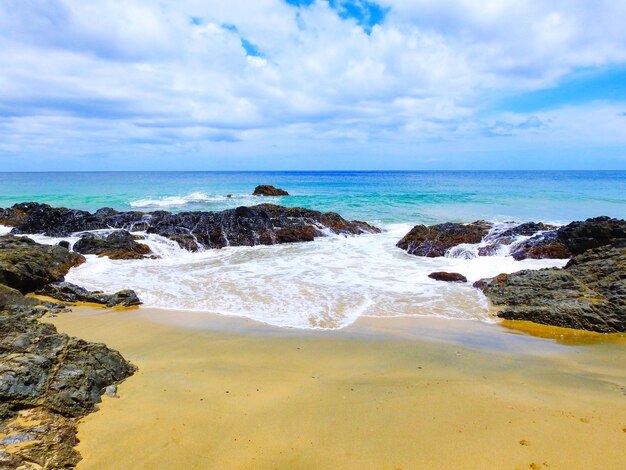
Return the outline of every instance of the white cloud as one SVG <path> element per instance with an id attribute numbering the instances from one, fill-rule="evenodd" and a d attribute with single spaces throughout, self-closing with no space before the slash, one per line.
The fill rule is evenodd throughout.
<path id="1" fill-rule="evenodd" d="M 72 0 L 0 0 L 0 152 L 27 155 L 45 150 L 59 155 L 101 153 L 202 152 L 229 142 L 249 143 L 256 152 L 269 152 L 278 141 L 334 142 L 343 141 L 408 144 L 484 137 L 488 129 L 499 135 L 554 133 L 555 126 L 523 126 L 534 117 L 546 122 L 538 113 L 509 117 L 488 112 L 488 104 L 500 95 L 550 86 L 575 68 L 626 63 L 626 31 L 620 21 L 626 17 L 625 2 L 569 0 L 472 1 L 468 0 L 379 0 L 380 5 L 390 8 L 387 19 L 368 33 L 353 20 L 343 19 L 324 0 L 298 9 L 278 0 L 243 1 L 191 0 L 106 0 L 95 2 Z M 621 135 L 604 132 L 605 142 L 623 142 Z M 248 55 L 243 41 L 257 49 L 259 54 Z M 612 131 L 623 131 L 619 123 Z"/>

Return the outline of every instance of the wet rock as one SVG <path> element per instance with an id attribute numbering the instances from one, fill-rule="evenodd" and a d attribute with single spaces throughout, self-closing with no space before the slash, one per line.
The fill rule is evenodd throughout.
<path id="1" fill-rule="evenodd" d="M 569 258 L 574 255 L 580 254 L 589 249 L 607 245 L 618 247 L 626 246 L 626 221 L 603 216 L 580 221 L 573 222 L 565 226 L 532 237 L 514 248 L 512 254 L 518 260 L 529 258 Z"/>
<path id="2" fill-rule="evenodd" d="M 435 257 L 444 256 L 449 249 L 461 244 L 473 244 L 480 243 L 491 227 L 489 223 L 482 221 L 478 221 L 471 224 L 446 223 L 429 226 L 417 225 L 398 242 L 396 246 L 407 251 L 407 253 L 418 256 Z"/>
<path id="3" fill-rule="evenodd" d="M 253 196 L 288 196 L 289 194 L 288 192 L 282 189 L 269 185 L 259 185 L 254 189 Z"/>
<path id="4" fill-rule="evenodd" d="M 85 258 L 78 254 L 70 252 L 66 249 L 57 245 L 55 246 L 41 245 L 26 237 L 1 236 L 0 241 L 0 283 L 16 289 L 23 293 L 31 292 L 49 283 L 62 281 L 69 269 L 84 262 Z"/>
<path id="5" fill-rule="evenodd" d="M 559 239 L 557 231 L 554 231 L 543 234 L 534 236 L 511 248 L 511 256 L 518 261 L 529 258 L 532 259 L 566 259 L 571 257 L 572 253 L 564 243 Z"/>
<path id="6" fill-rule="evenodd" d="M 37 294 L 47 296 L 65 302 L 86 302 L 102 304 L 108 307 L 128 307 L 142 304 L 133 290 L 123 290 L 113 294 L 108 294 L 98 291 L 90 291 L 74 284 L 66 282 L 61 282 L 57 283 L 51 283 L 36 291 Z"/>
<path id="7" fill-rule="evenodd" d="M 498 231 L 495 230 L 491 232 L 482 240 L 490 244 L 478 248 L 478 256 L 493 256 L 499 251 L 501 247 L 511 245 L 519 236 L 531 236 L 544 231 L 552 230 L 556 227 L 541 223 L 527 222 L 504 230 Z"/>
<path id="8" fill-rule="evenodd" d="M 162 210 L 150 213 L 130 212 L 119 212 L 105 207 L 92 214 L 66 209 L 57 209 L 43 204 L 27 203 L 4 211 L 14 211 L 19 206 L 20 218 L 13 217 L 13 233 L 40 233 L 56 236 L 67 236 L 74 232 L 101 229 L 120 228 L 128 231 L 139 230 L 163 236 L 177 242 L 182 247 L 191 251 L 209 248 L 221 248 L 227 246 L 247 246 L 309 241 L 318 236 L 324 236 L 328 232 L 337 234 L 352 235 L 367 233 L 379 233 L 379 229 L 361 221 L 347 221 L 334 212 L 325 213 L 301 208 L 289 208 L 268 204 L 263 204 L 250 207 L 240 207 L 219 212 L 192 212 L 170 213 Z M 81 243 L 74 249 L 83 250 Z"/>
<path id="9" fill-rule="evenodd" d="M 106 235 L 99 235 L 92 233 L 88 233 L 82 236 L 74 245 L 74 250 L 82 254 L 94 254 L 100 256 L 106 256 L 112 259 L 141 259 L 152 252 L 147 245 L 137 242 L 133 236 L 126 230 L 119 230 Z"/>
<path id="10" fill-rule="evenodd" d="M 59 242 L 58 245 L 68 250 L 70 249 L 70 243 L 68 241 L 64 240 L 63 240 Z"/>
<path id="11" fill-rule="evenodd" d="M 464 283 L 467 282 L 467 278 L 463 275 L 459 273 L 451 272 L 433 272 L 428 275 L 429 278 L 440 281 Z"/>
<path id="12" fill-rule="evenodd" d="M 617 248 L 609 245 L 585 251 L 571 259 L 564 269 L 554 268 L 538 270 L 525 270 L 510 275 L 502 274 L 495 278 L 478 281 L 475 286 L 481 288 L 494 305 L 505 306 L 498 314 L 501 318 L 516 320 L 526 320 L 549 325 L 595 331 L 603 333 L 626 332 L 626 248 Z"/>

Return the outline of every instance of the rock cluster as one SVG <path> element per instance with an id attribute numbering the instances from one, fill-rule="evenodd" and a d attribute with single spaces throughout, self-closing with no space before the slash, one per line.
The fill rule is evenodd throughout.
<path id="1" fill-rule="evenodd" d="M 128 307 L 140 305 L 141 303 L 136 293 L 132 290 L 123 290 L 110 295 L 99 291 L 90 291 L 74 284 L 66 282 L 58 282 L 49 284 L 38 290 L 36 294 L 50 297 L 63 302 L 69 302 L 73 303 L 82 302 L 101 304 L 108 308 L 117 307 Z"/>
<path id="2" fill-rule="evenodd" d="M 259 185 L 254 189 L 253 194 L 255 196 L 287 196 L 290 194 L 283 189 L 277 188 L 271 185 Z"/>
<path id="3" fill-rule="evenodd" d="M 444 256 L 449 249 L 458 245 L 467 243 L 472 244 L 480 243 L 487 234 L 492 225 L 483 221 L 478 221 L 471 224 L 446 223 L 429 226 L 417 225 L 398 242 L 396 246 L 406 251 L 412 255 L 430 257 L 439 257 Z"/>
<path id="4" fill-rule="evenodd" d="M 101 344 L 89 343 L 57 332 L 55 326 L 41 323 L 36 319 L 47 313 L 55 313 L 66 309 L 64 305 L 54 304 L 27 297 L 21 294 L 61 279 L 70 267 L 84 260 L 82 256 L 72 253 L 60 246 L 48 246 L 40 245 L 25 237 L 0 237 L 0 436 L 0 468 L 71 468 L 81 459 L 73 447 L 76 443 L 76 419 L 94 410 L 104 390 L 134 373 L 135 368 L 118 353 Z"/>
<path id="5" fill-rule="evenodd" d="M 112 259 L 140 259 L 151 253 L 150 249 L 147 245 L 137 242 L 134 236 L 125 230 L 117 230 L 107 235 L 100 235 L 92 233 L 84 234 L 79 241 L 75 243 L 73 249 L 77 252 L 83 254 L 92 254 L 100 256 L 106 256 Z"/>
<path id="6" fill-rule="evenodd" d="M 158 211 L 150 213 L 134 212 L 119 212 L 109 208 L 103 208 L 92 214 L 88 212 L 62 208 L 54 208 L 44 204 L 22 203 L 7 209 L 0 209 L 0 220 L 5 225 L 14 226 L 12 233 L 40 233 L 51 236 L 62 237 L 77 232 L 116 228 L 128 231 L 140 230 L 159 235 L 175 241 L 182 247 L 191 251 L 229 246 L 248 246 L 310 241 L 319 236 L 324 236 L 326 231 L 338 234 L 354 235 L 365 233 L 378 233 L 379 229 L 361 221 L 347 221 L 334 212 L 325 213 L 301 208 L 290 208 L 269 204 L 263 204 L 250 207 L 240 207 L 219 212 L 189 212 L 173 213 Z M 84 243 L 78 242 L 76 249 L 83 249 L 84 245 L 94 246 L 94 240 L 90 239 Z M 103 254 L 111 249 L 99 248 Z M 137 247 L 130 251 L 137 252 Z"/>
<path id="7" fill-rule="evenodd" d="M 42 287 L 48 283 L 62 281 L 69 269 L 84 262 L 85 258 L 79 254 L 71 252 L 61 246 L 55 246 L 41 245 L 26 237 L 0 236 L 0 283 L 14 288 L 23 293 L 31 292 Z"/>
<path id="8" fill-rule="evenodd" d="M 608 244 L 602 247 L 590 249 L 571 259 L 564 269 L 556 268 L 537 270 L 524 270 L 509 275 L 502 274 L 492 279 L 484 279 L 476 282 L 475 286 L 481 288 L 494 305 L 505 306 L 497 315 L 504 319 L 525 320 L 550 325 L 595 331 L 603 333 L 626 332 L 626 244 L 621 249 Z"/>

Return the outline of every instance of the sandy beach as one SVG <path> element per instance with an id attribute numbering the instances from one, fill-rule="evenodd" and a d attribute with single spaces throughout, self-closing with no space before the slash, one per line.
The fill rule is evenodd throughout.
<path id="1" fill-rule="evenodd" d="M 511 322 L 501 324 L 429 318 L 360 318 L 354 325 L 339 331 L 309 331 L 271 327 L 247 319 L 142 308 L 123 312 L 83 306 L 49 320 L 61 331 L 116 348 L 140 370 L 119 387 L 119 398 L 104 398 L 99 411 L 86 417 L 79 426 L 79 450 L 83 457 L 78 469 L 131 468 L 309 469 L 318 468 L 355 469 L 484 468 L 503 469 L 620 469 L 626 462 L 626 338 L 618 335 L 603 335 Z"/>

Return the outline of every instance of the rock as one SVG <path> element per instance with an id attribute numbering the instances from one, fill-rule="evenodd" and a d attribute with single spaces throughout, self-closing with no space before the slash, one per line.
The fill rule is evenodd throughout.
<path id="1" fill-rule="evenodd" d="M 63 240 L 58 243 L 59 247 L 60 246 L 67 249 L 68 251 L 70 248 L 70 243 L 67 241 Z"/>
<path id="2" fill-rule="evenodd" d="M 289 194 L 288 192 L 282 189 L 269 185 L 259 185 L 254 189 L 253 196 L 288 196 Z"/>
<path id="3" fill-rule="evenodd" d="M 16 289 L 23 293 L 31 292 L 49 283 L 62 281 L 69 269 L 84 262 L 85 258 L 78 254 L 70 252 L 66 249 L 57 245 L 55 246 L 41 245 L 26 237 L 1 236 L 0 241 L 0 283 Z"/>
<path id="4" fill-rule="evenodd" d="M 74 468 L 81 459 L 80 455 L 74 448 L 78 443 L 76 436 L 76 421 L 72 418 L 68 418 L 41 407 L 19 410 L 17 418 L 0 425 L 0 432 L 8 435 L 0 444 L 0 469 L 31 469 L 40 468 L 51 469 Z M 9 447 L 14 440 L 28 439 L 26 445 Z"/>
<path id="5" fill-rule="evenodd" d="M 501 318 L 516 320 L 526 320 L 549 325 L 595 331 L 603 333 L 626 332 L 626 248 L 618 248 L 608 245 L 588 250 L 574 257 L 563 269 L 553 268 L 538 270 L 525 270 L 510 275 L 502 274 L 495 278 L 478 281 L 474 285 L 480 288 L 495 305 L 506 306 L 498 314 Z"/>
<path id="6" fill-rule="evenodd" d="M 428 275 L 429 278 L 439 281 L 464 283 L 467 282 L 467 278 L 460 273 L 450 272 L 433 272 Z"/>
<path id="7" fill-rule="evenodd" d="M 330 212 L 326 213 L 300 208 L 288 208 L 270 204 L 263 204 L 250 207 L 240 207 L 219 212 L 192 212 L 170 213 L 162 210 L 150 213 L 130 212 L 119 212 L 105 207 L 92 214 L 66 209 L 57 209 L 43 204 L 25 203 L 3 211 L 19 211 L 20 217 L 13 217 L 13 233 L 41 233 L 53 236 L 67 236 L 75 232 L 102 229 L 118 228 L 128 231 L 140 230 L 163 236 L 178 243 L 182 247 L 191 251 L 229 246 L 247 246 L 309 241 L 318 236 L 325 236 L 327 232 L 346 235 L 354 235 L 366 233 L 379 233 L 379 229 L 361 221 L 347 221 L 337 214 Z M 91 237 L 88 245 L 100 244 Z M 85 250 L 78 242 L 74 250 Z"/>
<path id="8" fill-rule="evenodd" d="M 107 256 L 111 259 L 141 259 L 152 252 L 147 245 L 137 242 L 133 236 L 126 230 L 117 230 L 105 236 L 100 236 L 93 233 L 88 233 L 84 235 L 74 244 L 74 250 L 82 254 L 94 254 L 100 256 Z"/>
<path id="9" fill-rule="evenodd" d="M 571 257 L 572 253 L 564 243 L 559 239 L 557 231 L 554 231 L 543 234 L 534 236 L 512 247 L 511 252 L 511 256 L 518 261 L 529 258 L 532 259 L 566 259 Z"/>
<path id="10" fill-rule="evenodd" d="M 405 250 L 410 254 L 418 256 L 435 257 L 444 256 L 449 249 L 460 244 L 473 244 L 480 243 L 483 238 L 488 232 L 491 225 L 483 221 L 478 221 L 471 224 L 446 223 L 429 226 L 417 225 L 398 242 L 396 246 Z"/>
<path id="11" fill-rule="evenodd" d="M 528 222 L 510 228 L 499 231 L 495 229 L 486 236 L 485 235 L 484 242 L 489 242 L 489 244 L 478 248 L 478 256 L 491 256 L 496 254 L 502 245 L 510 245 L 520 236 L 531 236 L 543 231 L 553 230 L 556 227 L 540 223 Z"/>
<path id="12" fill-rule="evenodd" d="M 126 290 L 120 291 L 114 294 L 107 294 L 97 291 L 89 291 L 72 283 L 64 282 L 49 284 L 38 290 L 35 294 L 44 295 L 65 302 L 86 302 L 102 304 L 108 307 L 126 307 L 140 305 L 141 302 L 134 291 L 130 290 Z"/>
<path id="13" fill-rule="evenodd" d="M 580 254 L 589 249 L 607 245 L 618 247 L 626 246 L 626 221 L 603 216 L 575 222 L 533 237 L 514 247 L 511 254 L 518 260 L 529 258 L 569 258 L 574 255 Z"/>

